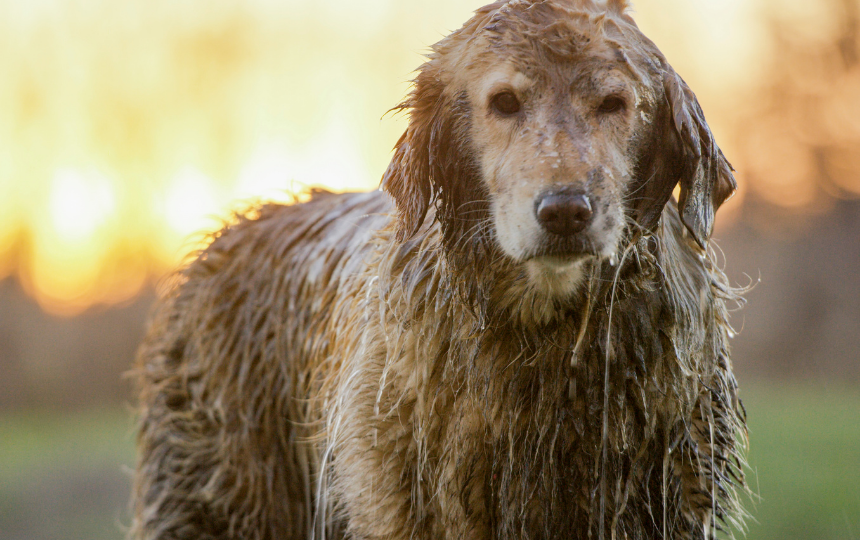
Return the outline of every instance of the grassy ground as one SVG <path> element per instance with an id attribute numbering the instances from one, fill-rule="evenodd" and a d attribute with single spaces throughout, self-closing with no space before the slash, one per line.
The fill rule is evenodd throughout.
<path id="1" fill-rule="evenodd" d="M 65 414 L 34 411 L 0 415 L 0 540 L 120 540 L 123 536 L 123 526 L 128 524 L 127 500 L 130 489 L 130 475 L 128 470 L 134 459 L 132 414 L 122 409 L 107 409 Z"/>
<path id="2" fill-rule="evenodd" d="M 751 485 L 759 497 L 747 505 L 756 520 L 750 520 L 749 540 L 860 540 L 860 389 L 840 389 L 804 386 L 781 387 L 746 384 L 743 393 L 749 416 L 751 448 L 749 453 Z M 128 525 L 127 498 L 131 483 L 126 470 L 133 462 L 132 418 L 124 410 L 101 410 L 66 414 L 24 413 L 0 414 L 0 540 L 121 540 L 123 526 Z"/>
<path id="3" fill-rule="evenodd" d="M 756 521 L 750 520 L 748 537 L 752 540 L 788 539 L 795 540 L 860 539 L 860 389 L 796 387 L 782 388 L 754 386 L 744 389 L 743 395 L 748 414 L 750 437 L 749 461 L 752 470 L 748 477 L 759 498 L 757 502 L 747 505 Z"/>

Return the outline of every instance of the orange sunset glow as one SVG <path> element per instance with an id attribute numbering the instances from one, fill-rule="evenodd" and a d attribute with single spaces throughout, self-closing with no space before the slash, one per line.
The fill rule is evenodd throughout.
<path id="1" fill-rule="evenodd" d="M 411 74 L 429 45 L 462 24 L 483 1 L 444 0 L 286 1 L 169 0 L 0 0 L 0 159 L 0 278 L 15 275 L 45 310 L 71 316 L 93 305 L 125 302 L 174 267 L 232 212 L 256 200 L 293 201 L 292 194 L 314 185 L 334 190 L 375 189 L 390 157 L 390 150 L 405 126 L 404 116 L 383 115 L 405 95 Z M 767 0 L 638 0 L 634 16 L 698 94 L 721 145 L 737 167 L 743 190 L 731 204 L 739 206 L 749 190 L 776 204 L 792 207 L 815 205 L 820 189 L 812 180 L 816 147 L 831 156 L 832 172 L 825 191 L 839 198 L 860 195 L 855 149 L 860 140 L 860 113 L 856 99 L 860 69 L 822 65 L 813 48 L 789 43 L 808 64 L 783 66 L 770 60 L 781 45 L 772 38 L 780 20 L 769 16 L 774 9 Z M 839 18 L 798 1 L 789 9 L 781 2 L 780 18 L 805 20 L 810 44 L 838 31 Z M 750 111 L 761 92 L 771 92 L 790 108 Z M 826 119 L 799 135 L 797 127 L 812 106 Z M 803 69 L 827 71 L 820 83 L 804 86 Z M 763 120 L 749 128 L 745 119 L 760 112 Z M 846 113 L 854 120 L 842 126 Z"/>

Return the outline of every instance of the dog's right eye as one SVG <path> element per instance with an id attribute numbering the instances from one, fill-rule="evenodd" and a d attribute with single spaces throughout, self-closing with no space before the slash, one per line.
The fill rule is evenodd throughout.
<path id="1" fill-rule="evenodd" d="M 626 106 L 624 99 L 618 96 L 612 95 L 605 98 L 598 108 L 598 112 L 605 114 L 614 113 L 623 110 Z"/>
<path id="2" fill-rule="evenodd" d="M 521 105 L 518 99 L 512 92 L 506 91 L 493 96 L 490 103 L 492 109 L 502 115 L 507 116 L 513 115 L 520 111 Z"/>

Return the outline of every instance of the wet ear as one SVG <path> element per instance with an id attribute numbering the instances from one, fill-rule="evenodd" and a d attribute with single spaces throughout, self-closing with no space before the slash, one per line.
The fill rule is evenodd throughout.
<path id="1" fill-rule="evenodd" d="M 645 229 L 652 230 L 659 221 L 664 206 L 670 198 L 675 185 L 680 184 L 679 210 L 683 223 L 701 247 L 705 248 L 712 232 L 715 212 L 736 188 L 731 166 L 716 144 L 695 95 L 680 77 L 664 62 L 662 72 L 663 99 L 655 112 L 650 135 L 644 138 L 636 173 L 637 180 L 631 188 L 631 197 L 636 221 Z"/>
<path id="2" fill-rule="evenodd" d="M 679 172 L 680 194 L 678 206 L 682 221 L 701 247 L 705 248 L 713 230 L 715 212 L 734 192 L 737 186 L 732 173 L 733 169 L 717 145 L 694 93 L 674 70 L 670 68 L 663 72 L 663 83 L 666 97 L 672 117 L 672 125 L 680 140 L 683 162 Z"/>
<path id="3" fill-rule="evenodd" d="M 421 68 L 413 89 L 408 98 L 394 109 L 408 111 L 410 124 L 395 146 L 394 155 L 382 179 L 381 188 L 392 196 L 396 204 L 398 221 L 397 232 L 397 239 L 402 241 L 411 237 L 418 231 L 424 221 L 430 205 L 436 198 L 437 190 L 434 186 L 434 163 L 436 156 L 433 146 L 439 143 L 436 139 L 440 119 L 443 115 L 443 86 L 433 74 L 432 60 Z"/>
<path id="4" fill-rule="evenodd" d="M 396 144 L 394 155 L 382 179 L 381 188 L 394 198 L 397 209 L 397 216 L 398 220 L 396 238 L 401 241 L 407 239 L 415 234 L 423 223 L 428 210 L 432 194 L 432 189 L 425 158 L 421 154 L 426 152 L 416 140 L 414 133 L 407 129 Z"/>

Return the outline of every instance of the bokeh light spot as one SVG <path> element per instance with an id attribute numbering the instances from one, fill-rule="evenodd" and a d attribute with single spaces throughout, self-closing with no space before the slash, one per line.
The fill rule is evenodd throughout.
<path id="1" fill-rule="evenodd" d="M 53 178 L 50 196 L 50 212 L 54 228 L 58 235 L 66 241 L 85 241 L 97 230 L 116 209 L 116 203 L 112 185 L 109 179 L 93 171 L 82 172 L 74 169 L 58 169 Z"/>
<path id="2" fill-rule="evenodd" d="M 193 167 L 186 167 L 176 174 L 166 192 L 164 202 L 164 218 L 172 230 L 181 235 L 185 236 L 204 229 L 210 228 L 218 222 L 216 217 L 220 208 L 213 181 L 201 172 Z"/>

